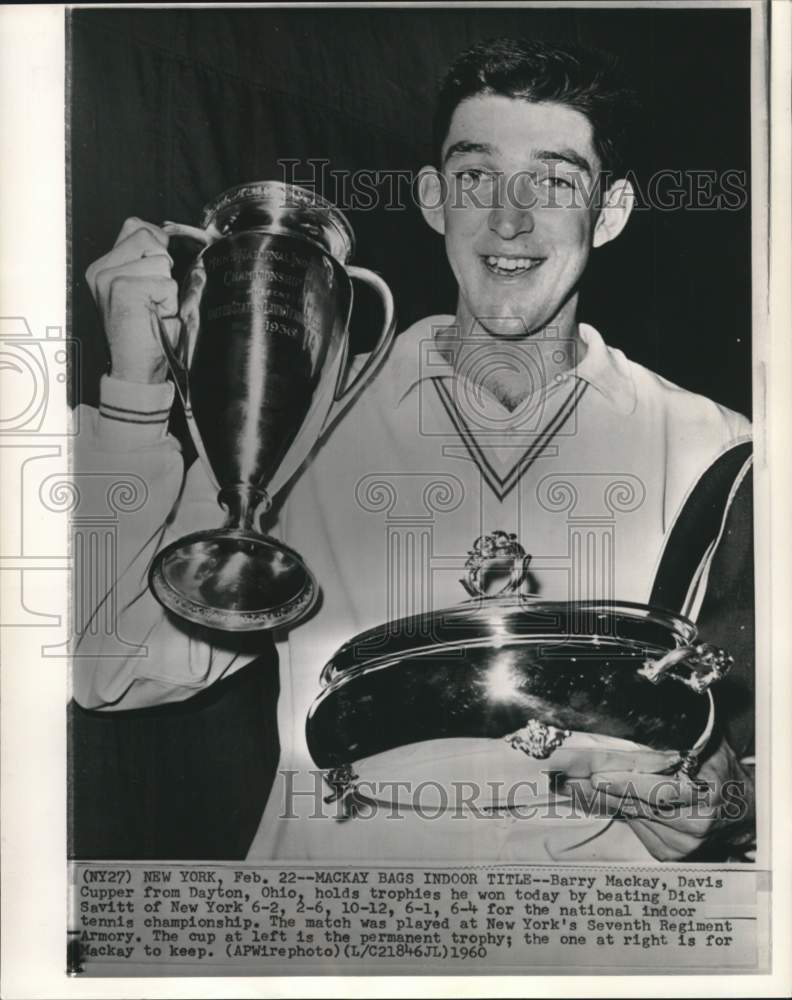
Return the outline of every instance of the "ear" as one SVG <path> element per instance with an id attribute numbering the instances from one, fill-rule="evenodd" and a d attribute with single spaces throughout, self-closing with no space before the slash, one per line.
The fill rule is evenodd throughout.
<path id="1" fill-rule="evenodd" d="M 447 191 L 447 183 L 444 177 L 434 167 L 424 166 L 420 171 L 418 177 L 418 201 L 424 219 L 431 228 L 439 234 L 443 235 L 445 231 L 445 223 L 444 208 Z"/>
<path id="2" fill-rule="evenodd" d="M 593 247 L 599 247 L 616 238 L 622 231 L 626 225 L 634 206 L 635 198 L 635 193 L 630 181 L 623 179 L 614 182 L 607 190 L 603 206 L 600 211 L 595 227 L 593 238 Z"/>

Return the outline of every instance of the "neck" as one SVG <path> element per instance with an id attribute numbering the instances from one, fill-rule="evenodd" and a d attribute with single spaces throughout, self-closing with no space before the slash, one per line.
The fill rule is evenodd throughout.
<path id="1" fill-rule="evenodd" d="M 503 321 L 501 330 L 488 319 L 485 325 L 474 317 L 460 314 L 463 310 L 458 310 L 455 325 L 437 334 L 438 348 L 457 373 L 491 393 L 509 410 L 513 410 L 528 397 L 542 392 L 560 376 L 580 363 L 586 351 L 573 311 L 569 322 L 559 322 L 563 317 L 556 316 L 553 323 L 522 337 L 509 336 L 509 321 Z"/>

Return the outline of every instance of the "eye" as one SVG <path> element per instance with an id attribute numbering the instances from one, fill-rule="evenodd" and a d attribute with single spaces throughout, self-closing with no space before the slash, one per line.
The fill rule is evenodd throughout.
<path id="1" fill-rule="evenodd" d="M 567 177 L 556 175 L 549 175 L 542 179 L 540 183 L 545 186 L 554 189 L 570 189 L 574 188 L 574 182 Z"/>
<path id="2" fill-rule="evenodd" d="M 469 167 L 458 171 L 453 172 L 453 176 L 459 180 L 464 180 L 476 184 L 494 179 L 495 175 L 492 171 L 489 171 L 482 168 Z"/>

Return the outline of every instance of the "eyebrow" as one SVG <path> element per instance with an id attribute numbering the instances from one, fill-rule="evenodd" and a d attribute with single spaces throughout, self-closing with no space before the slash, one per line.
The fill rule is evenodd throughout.
<path id="1" fill-rule="evenodd" d="M 478 142 L 466 140 L 461 140 L 452 144 L 447 150 L 443 159 L 444 166 L 452 157 L 469 153 L 477 153 L 485 155 L 491 155 L 494 151 L 494 147 L 487 143 Z"/>
<path id="2" fill-rule="evenodd" d="M 587 158 L 571 149 L 565 148 L 560 150 L 537 150 L 532 153 L 533 157 L 540 161 L 548 161 L 568 163 L 593 177 L 594 172 Z M 467 140 L 461 140 L 452 144 L 447 150 L 443 159 L 444 167 L 452 157 L 472 153 L 491 155 L 498 151 L 491 144 Z"/>
<path id="3" fill-rule="evenodd" d="M 593 170 L 588 160 L 583 156 L 573 150 L 567 149 L 560 150 L 538 150 L 534 152 L 535 158 L 542 161 L 558 161 L 567 163 L 593 176 Z"/>

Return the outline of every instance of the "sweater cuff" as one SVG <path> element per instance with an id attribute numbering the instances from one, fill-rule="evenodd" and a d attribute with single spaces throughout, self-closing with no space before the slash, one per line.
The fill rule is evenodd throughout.
<path id="1" fill-rule="evenodd" d="M 167 438 L 169 416 L 174 397 L 174 386 L 171 381 L 154 384 L 128 382 L 103 374 L 100 383 L 100 395 L 98 429 L 99 440 L 102 446 L 126 450 L 156 443 Z"/>

